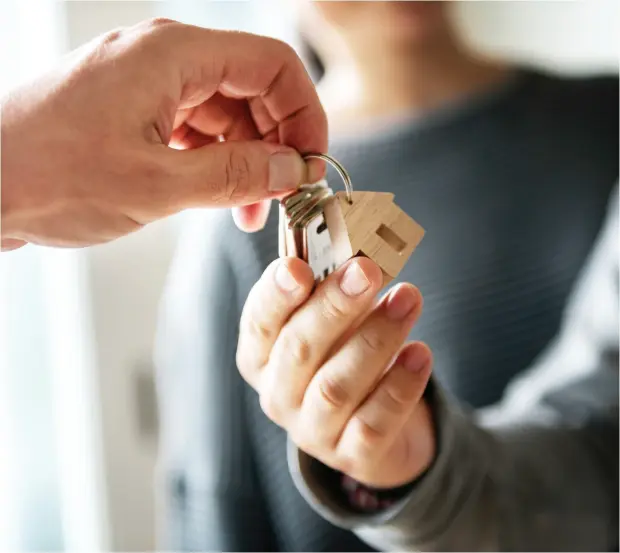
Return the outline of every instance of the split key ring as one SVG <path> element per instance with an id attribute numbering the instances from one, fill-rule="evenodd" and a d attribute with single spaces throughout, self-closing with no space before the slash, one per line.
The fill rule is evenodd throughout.
<path id="1" fill-rule="evenodd" d="M 306 159 L 313 158 L 322 160 L 328 163 L 337 170 L 343 181 L 345 186 L 346 198 L 349 204 L 353 204 L 352 196 L 353 188 L 350 176 L 344 167 L 333 157 L 327 154 L 307 154 L 303 156 L 304 161 Z"/>

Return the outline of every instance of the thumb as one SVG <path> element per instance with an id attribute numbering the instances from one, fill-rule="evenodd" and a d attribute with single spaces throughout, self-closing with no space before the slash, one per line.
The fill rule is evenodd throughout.
<path id="1" fill-rule="evenodd" d="M 180 195 L 180 202 L 183 208 L 198 207 L 226 207 L 247 205 L 261 200 L 274 198 L 286 191 L 294 189 L 304 182 L 307 176 L 306 164 L 299 153 L 295 150 L 286 146 L 258 141 L 241 141 L 219 142 L 191 150 L 171 150 L 170 162 L 175 165 L 169 173 L 173 181 L 167 184 L 174 193 Z"/>

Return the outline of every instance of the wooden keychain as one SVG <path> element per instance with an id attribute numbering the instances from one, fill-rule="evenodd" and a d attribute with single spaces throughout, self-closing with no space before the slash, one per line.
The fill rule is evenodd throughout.
<path id="1" fill-rule="evenodd" d="M 350 258 L 362 255 L 371 259 L 382 269 L 385 285 L 396 278 L 424 236 L 425 230 L 394 203 L 394 195 L 389 193 L 353 191 L 350 175 L 339 162 L 327 154 L 309 154 L 303 157 L 320 159 L 332 165 L 339 173 L 345 183 L 345 191 L 333 192 L 324 180 L 312 185 L 305 185 L 280 202 L 280 255 L 300 257 L 310 264 L 317 281 L 321 281 Z"/>

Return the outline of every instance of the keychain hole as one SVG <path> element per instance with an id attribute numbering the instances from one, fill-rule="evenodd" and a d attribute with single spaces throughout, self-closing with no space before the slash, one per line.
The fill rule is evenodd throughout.
<path id="1" fill-rule="evenodd" d="M 316 230 L 317 234 L 320 234 L 326 230 L 327 230 L 327 225 L 325 221 L 323 221 L 317 228 Z"/>
<path id="2" fill-rule="evenodd" d="M 395 233 L 390 228 L 383 224 L 377 229 L 376 234 L 383 240 L 393 249 L 401 255 L 407 244 Z"/>

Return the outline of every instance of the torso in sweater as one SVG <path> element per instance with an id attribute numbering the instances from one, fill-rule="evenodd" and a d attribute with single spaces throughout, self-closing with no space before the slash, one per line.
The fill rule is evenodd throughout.
<path id="1" fill-rule="evenodd" d="M 397 279 L 414 283 L 425 297 L 424 312 L 410 338 L 423 340 L 433 349 L 435 375 L 451 395 L 474 408 L 497 402 L 508 382 L 532 363 L 557 332 L 564 304 L 600 228 L 610 193 L 618 174 L 618 79 L 562 80 L 524 71 L 510 87 L 463 109 L 458 108 L 416 121 L 409 121 L 377 135 L 333 142 L 329 150 L 350 172 L 355 189 L 393 192 L 397 204 L 424 226 L 427 235 Z M 285 451 L 286 435 L 262 414 L 255 392 L 246 386 L 244 407 L 252 454 L 258 468 L 259 480 L 279 548 L 291 551 L 359 551 L 369 549 L 350 534 L 330 526 L 310 509 L 295 489 L 288 473 Z M 273 209 L 264 231 L 248 236 L 234 229 L 229 215 L 218 217 L 213 229 L 226 244 L 223 248 L 236 274 L 255 274 L 277 257 L 277 210 Z M 222 325 L 236 327 L 249 285 L 239 284 L 236 309 L 231 309 Z M 328 174 L 333 187 L 342 186 L 335 174 Z M 213 365 L 204 371 L 229 370 Z M 253 256 L 242 256 L 239 252 L 250 249 Z"/>

